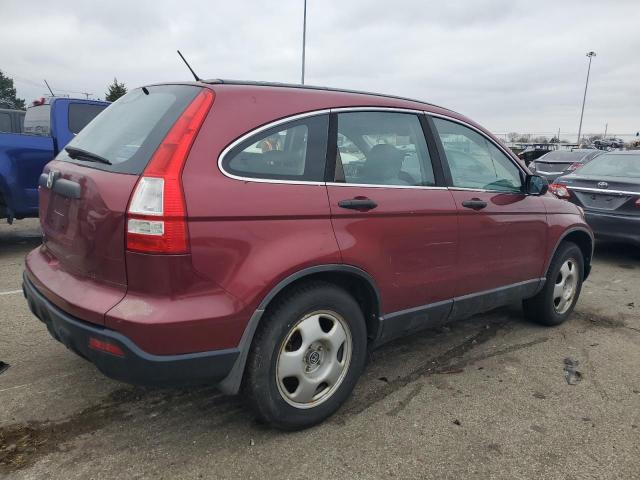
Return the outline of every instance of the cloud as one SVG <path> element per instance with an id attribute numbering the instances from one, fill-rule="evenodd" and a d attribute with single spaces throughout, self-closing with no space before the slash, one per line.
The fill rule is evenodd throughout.
<path id="1" fill-rule="evenodd" d="M 640 34 L 637 29 L 638 7 L 635 1 L 610 2 L 541 0 L 534 3 L 512 0 L 435 2 L 422 0 L 370 1 L 308 0 L 307 83 L 368 90 L 415 97 L 463 112 L 495 132 L 576 132 L 587 67 L 586 51 L 595 50 L 583 130 L 600 133 L 607 122 L 612 133 L 633 133 L 639 129 L 640 94 L 636 81 L 640 76 Z M 92 2 L 76 0 L 57 2 L 3 0 L 0 40 L 4 46 L 0 68 L 15 76 L 18 93 L 30 100 L 44 93 L 43 77 L 55 88 L 103 95 L 114 76 L 131 87 L 168 80 L 189 79 L 189 75 L 174 51 L 180 48 L 201 76 L 299 82 L 300 72 L 302 0 L 219 2 L 199 0 L 176 3 L 164 0 Z"/>

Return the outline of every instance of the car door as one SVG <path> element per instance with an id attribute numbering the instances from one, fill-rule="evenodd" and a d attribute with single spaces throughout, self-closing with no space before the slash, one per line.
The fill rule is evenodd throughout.
<path id="1" fill-rule="evenodd" d="M 463 316 L 499 305 L 535 293 L 543 274 L 547 230 L 546 211 L 541 197 L 524 194 L 525 172 L 493 140 L 477 129 L 454 120 L 434 116 L 429 123 L 433 126 L 449 188 L 454 198 L 459 217 L 458 271 L 459 275 L 455 291 L 456 301 L 453 316 Z"/>
<path id="2" fill-rule="evenodd" d="M 330 132 L 329 163 L 336 161 L 327 185 L 333 226 L 344 263 L 356 266 L 364 270 L 374 278 L 381 295 L 383 318 L 382 338 L 386 340 L 443 321 L 450 312 L 456 276 L 457 226 L 455 201 L 445 186 L 441 168 L 433 159 L 437 157 L 434 143 L 426 144 L 420 112 L 392 111 L 351 111 L 342 109 L 333 112 Z"/>

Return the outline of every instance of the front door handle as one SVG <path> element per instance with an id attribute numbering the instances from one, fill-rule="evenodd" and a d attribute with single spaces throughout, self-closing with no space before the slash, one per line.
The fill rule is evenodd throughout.
<path id="1" fill-rule="evenodd" d="M 479 210 L 483 209 L 487 206 L 487 202 L 484 201 L 477 198 L 473 198 L 469 200 L 467 200 L 462 202 L 462 206 L 466 208 L 469 208 L 475 210 Z"/>
<path id="2" fill-rule="evenodd" d="M 377 207 L 377 203 L 370 199 L 366 198 L 356 198 L 352 199 L 342 200 L 338 202 L 339 207 L 347 209 L 359 210 L 364 211 L 373 209 Z"/>

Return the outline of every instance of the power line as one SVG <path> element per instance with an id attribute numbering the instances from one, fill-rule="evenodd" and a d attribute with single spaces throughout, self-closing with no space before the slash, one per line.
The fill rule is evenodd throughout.
<path id="1" fill-rule="evenodd" d="M 5 74 L 14 80 L 14 82 L 17 80 L 22 83 L 25 83 L 34 86 L 44 88 L 48 88 L 45 81 L 44 83 L 35 81 L 12 73 L 5 70 L 3 70 Z M 52 89 L 59 92 L 70 93 L 81 94 L 86 96 L 88 92 L 84 91 L 78 91 L 61 88 L 56 87 Z M 93 95 L 91 92 L 89 95 Z"/>

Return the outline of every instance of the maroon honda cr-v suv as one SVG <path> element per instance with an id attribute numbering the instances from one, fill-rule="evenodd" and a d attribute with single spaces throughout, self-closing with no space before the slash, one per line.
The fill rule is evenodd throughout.
<path id="1" fill-rule="evenodd" d="M 27 256 L 23 290 L 31 309 L 56 339 L 97 366 L 104 374 L 126 382 L 157 385 L 214 382 L 226 393 L 245 392 L 258 416 L 279 428 L 305 428 L 331 415 L 348 397 L 364 368 L 367 350 L 400 336 L 523 299 L 526 317 L 547 325 L 558 325 L 570 315 L 591 265 L 593 238 L 580 209 L 547 193 L 546 181 L 534 175 L 488 131 L 456 112 L 417 101 L 388 96 L 320 88 L 216 80 L 146 86 L 130 92 L 101 113 L 46 168 L 40 179 L 40 214 L 44 243 Z"/>

